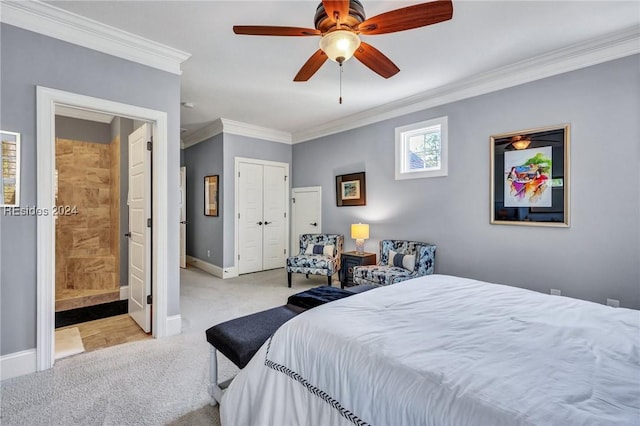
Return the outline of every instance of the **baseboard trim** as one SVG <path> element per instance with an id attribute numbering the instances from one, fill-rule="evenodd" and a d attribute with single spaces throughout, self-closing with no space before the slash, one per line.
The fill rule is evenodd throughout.
<path id="1" fill-rule="evenodd" d="M 129 298 L 129 287 L 128 285 L 126 286 L 120 286 L 120 300 L 125 300 Z"/>
<path id="2" fill-rule="evenodd" d="M 37 362 L 36 361 L 36 350 L 35 348 L 1 356 L 0 359 L 0 380 L 4 380 L 32 373 L 36 371 Z"/>
<path id="3" fill-rule="evenodd" d="M 187 264 L 197 268 L 214 276 L 224 279 L 236 277 L 238 276 L 237 269 L 235 266 L 222 268 L 218 266 L 192 256 L 187 256 Z"/>
<path id="4" fill-rule="evenodd" d="M 181 326 L 182 328 L 181 319 L 181 315 L 174 315 L 172 316 L 168 316 L 166 322 L 166 337 L 181 334 Z"/>

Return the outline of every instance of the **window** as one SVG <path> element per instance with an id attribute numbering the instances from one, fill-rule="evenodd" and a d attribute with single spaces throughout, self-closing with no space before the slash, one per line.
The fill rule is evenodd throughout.
<path id="1" fill-rule="evenodd" d="M 396 159 L 395 180 L 447 176 L 448 171 L 447 164 L 447 117 L 439 118 L 396 128 L 396 148 L 395 153 Z"/>

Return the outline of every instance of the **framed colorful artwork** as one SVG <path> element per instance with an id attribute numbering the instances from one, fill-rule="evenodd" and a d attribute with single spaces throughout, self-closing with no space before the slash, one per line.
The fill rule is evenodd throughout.
<path id="1" fill-rule="evenodd" d="M 336 176 L 336 188 L 337 206 L 362 206 L 366 205 L 366 189 L 365 172 L 360 172 L 358 173 L 340 175 Z"/>
<path id="2" fill-rule="evenodd" d="M 213 175 L 211 176 L 205 176 L 204 181 L 204 212 L 205 216 L 219 216 L 218 207 L 218 187 L 219 175 Z"/>
<path id="3" fill-rule="evenodd" d="M 490 223 L 495 224 L 566 227 L 570 226 L 569 169 L 569 125 L 565 124 L 490 136 L 491 176 L 491 209 Z"/>

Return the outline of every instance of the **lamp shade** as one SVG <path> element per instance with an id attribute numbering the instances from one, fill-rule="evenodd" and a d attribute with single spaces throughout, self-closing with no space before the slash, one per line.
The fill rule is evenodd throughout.
<path id="1" fill-rule="evenodd" d="M 360 224 L 352 224 L 351 227 L 351 238 L 354 239 L 369 239 L 369 226 L 368 224 L 364 224 L 358 223 Z"/>
<path id="2" fill-rule="evenodd" d="M 356 50 L 360 45 L 361 41 L 357 34 L 353 32 L 345 30 L 335 30 L 324 35 L 320 40 L 319 44 L 322 51 L 324 51 L 328 58 L 335 62 L 341 63 L 351 58 Z"/>

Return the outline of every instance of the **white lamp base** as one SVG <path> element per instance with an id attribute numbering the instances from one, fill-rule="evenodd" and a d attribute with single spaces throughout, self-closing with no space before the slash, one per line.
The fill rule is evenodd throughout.
<path id="1" fill-rule="evenodd" d="M 364 254 L 364 239 L 356 239 L 356 253 L 360 255 Z"/>

